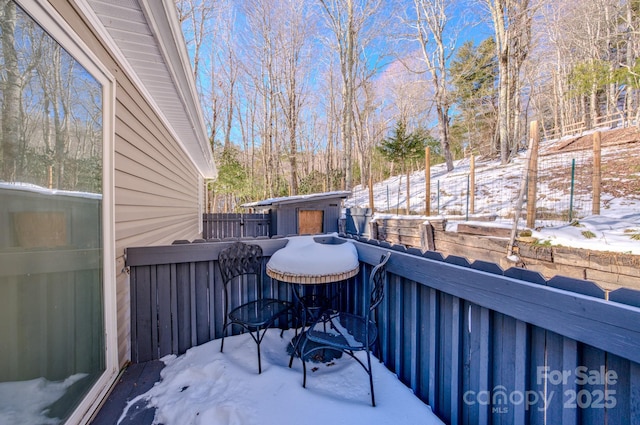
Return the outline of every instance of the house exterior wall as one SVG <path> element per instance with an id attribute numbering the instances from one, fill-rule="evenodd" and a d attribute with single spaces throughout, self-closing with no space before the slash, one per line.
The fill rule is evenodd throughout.
<path id="1" fill-rule="evenodd" d="M 124 266 L 124 252 L 126 247 L 166 244 L 176 239 L 193 239 L 199 237 L 201 189 L 202 181 L 200 173 L 152 107 L 79 12 L 66 0 L 49 0 L 53 6 L 112 74 L 116 81 L 114 154 L 115 198 L 115 268 L 117 299 L 118 354 L 120 367 L 130 360 L 130 308 L 129 277 Z"/>

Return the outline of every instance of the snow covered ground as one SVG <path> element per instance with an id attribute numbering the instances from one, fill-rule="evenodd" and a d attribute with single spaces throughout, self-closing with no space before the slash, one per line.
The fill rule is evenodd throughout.
<path id="1" fill-rule="evenodd" d="M 624 183 L 632 187 L 624 196 L 619 193 L 602 193 L 601 215 L 590 215 L 591 200 L 577 204 L 573 221 L 538 221 L 532 235 L 542 244 L 559 245 L 640 255 L 640 185 L 634 182 L 640 182 L 640 160 L 638 160 L 634 175 L 627 175 Z M 508 165 L 501 165 L 499 160 L 476 160 L 476 185 L 475 214 L 468 216 L 470 221 L 483 217 L 493 216 L 496 224 L 512 226 L 516 202 L 520 192 L 525 156 L 524 151 Z M 431 191 L 437 181 L 440 197 L 436 202 L 432 193 L 432 208 L 442 216 L 462 220 L 466 218 L 467 205 L 466 194 L 469 159 L 455 161 L 455 169 L 447 174 L 443 163 L 431 168 Z M 400 216 L 406 212 L 406 176 L 392 176 L 374 185 L 373 194 L 376 211 L 384 211 L 387 217 L 395 212 Z M 568 185 L 556 184 L 538 188 L 538 208 L 556 211 L 569 204 Z M 425 197 L 425 182 L 424 169 L 410 175 L 410 203 L 412 214 L 424 213 Z M 351 197 L 345 201 L 345 208 L 369 208 L 368 187 L 356 186 Z M 603 155 L 637 158 L 638 144 L 603 147 Z M 555 160 L 567 164 L 576 153 L 557 155 Z M 447 230 L 456 231 L 457 222 L 449 219 Z M 519 229 L 525 228 L 525 224 L 521 219 L 518 224 Z"/>

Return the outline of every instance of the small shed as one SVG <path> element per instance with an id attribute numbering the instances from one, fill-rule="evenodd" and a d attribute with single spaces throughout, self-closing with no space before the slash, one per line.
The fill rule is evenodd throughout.
<path id="1" fill-rule="evenodd" d="M 249 209 L 253 212 L 268 212 L 271 217 L 271 235 L 310 234 L 316 234 L 338 232 L 339 220 L 342 213 L 342 201 L 351 195 L 351 191 L 333 191 L 313 194 L 274 198 L 243 204 L 242 207 Z"/>

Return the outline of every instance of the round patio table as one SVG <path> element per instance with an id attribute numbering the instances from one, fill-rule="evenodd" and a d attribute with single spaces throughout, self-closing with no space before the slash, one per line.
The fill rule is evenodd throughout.
<path id="1" fill-rule="evenodd" d="M 320 285 L 329 283 L 333 283 L 346 280 L 358 274 L 359 270 L 359 265 L 358 265 L 351 269 L 336 273 L 316 274 L 307 274 L 303 273 L 282 271 L 273 269 L 267 264 L 267 275 L 277 280 L 284 282 L 302 285 Z"/>
<path id="2" fill-rule="evenodd" d="M 357 274 L 359 270 L 359 262 L 356 248 L 351 242 L 332 235 L 324 235 L 322 236 L 295 236 L 288 239 L 287 245 L 274 253 L 267 264 L 267 274 L 271 277 L 285 282 L 303 284 L 319 284 L 335 282 L 349 278 Z"/>
<path id="3" fill-rule="evenodd" d="M 323 306 L 318 303 L 320 299 L 317 295 L 318 288 L 324 285 L 344 281 L 358 274 L 360 267 L 356 249 L 354 245 L 348 241 L 330 235 L 325 236 L 301 236 L 291 237 L 286 246 L 274 253 L 267 264 L 266 271 L 267 275 L 274 279 L 291 284 L 293 296 L 304 308 L 306 314 L 317 312 L 308 316 L 313 320 L 318 316 Z M 299 288 L 306 292 L 304 286 L 313 286 L 311 296 L 301 296 Z"/>
<path id="4" fill-rule="evenodd" d="M 302 308 L 302 320 L 303 326 L 318 319 L 322 313 L 328 309 L 334 298 L 323 294 L 319 294 L 320 289 L 326 289 L 325 285 L 343 282 L 359 273 L 360 267 L 356 249 L 354 245 L 348 241 L 331 236 L 298 236 L 290 238 L 285 247 L 275 252 L 267 264 L 266 271 L 267 275 L 274 279 L 291 284 L 293 298 Z M 293 350 L 291 360 L 296 352 L 301 339 L 304 335 L 304 331 L 292 340 L 291 345 Z"/>

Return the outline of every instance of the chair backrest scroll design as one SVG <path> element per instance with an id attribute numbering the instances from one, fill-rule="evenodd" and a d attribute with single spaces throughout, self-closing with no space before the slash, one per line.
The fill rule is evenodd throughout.
<path id="1" fill-rule="evenodd" d="M 225 285 L 235 277 L 250 274 L 254 274 L 260 277 L 262 270 L 262 248 L 257 245 L 247 244 L 240 242 L 236 242 L 219 254 L 219 264 L 222 277 Z"/>
<path id="2" fill-rule="evenodd" d="M 373 268 L 369 280 L 369 284 L 371 289 L 371 293 L 369 311 L 373 311 L 381 302 L 384 296 L 384 286 L 386 279 L 386 265 L 391 255 L 390 251 L 381 256 L 380 263 Z"/>

